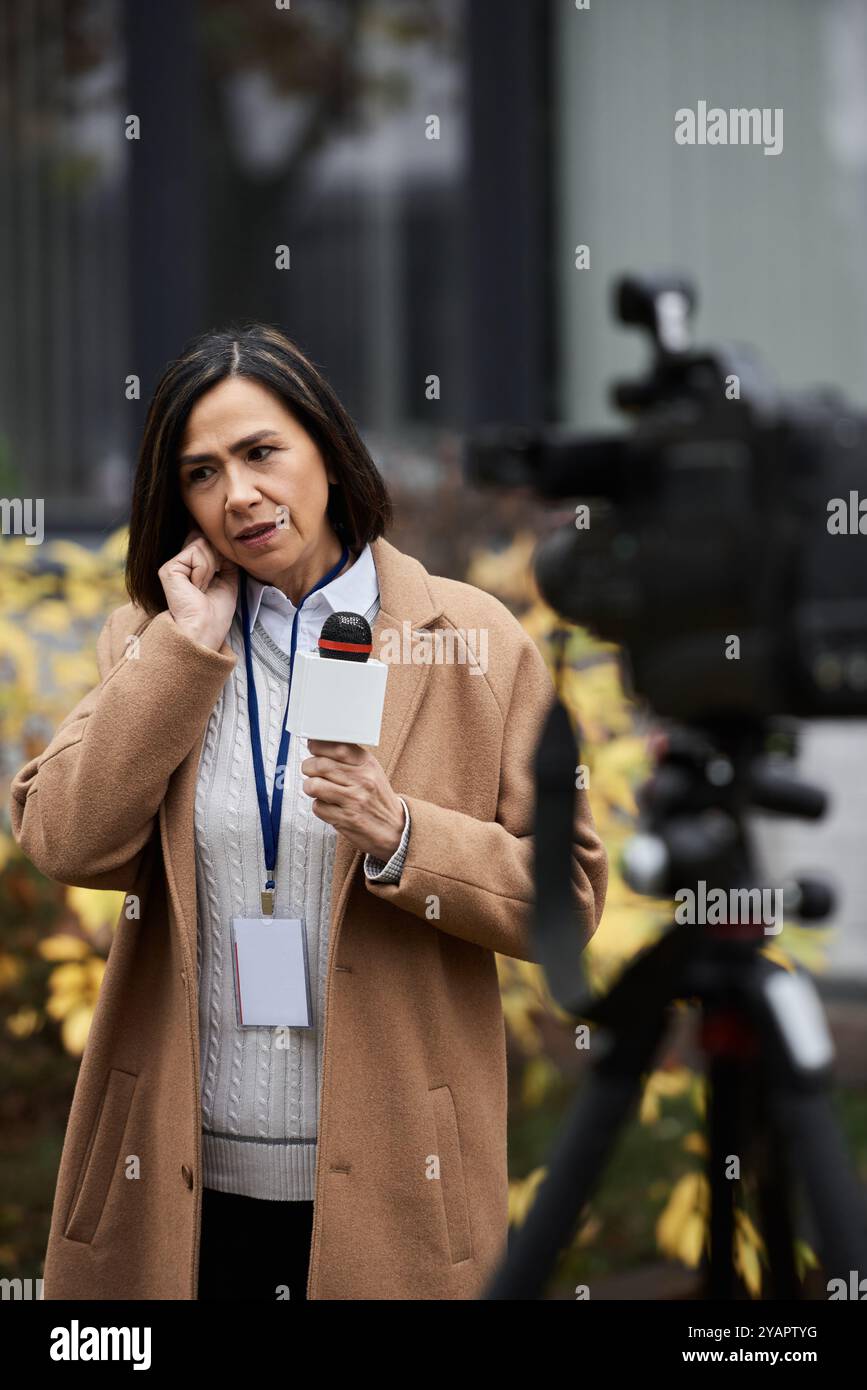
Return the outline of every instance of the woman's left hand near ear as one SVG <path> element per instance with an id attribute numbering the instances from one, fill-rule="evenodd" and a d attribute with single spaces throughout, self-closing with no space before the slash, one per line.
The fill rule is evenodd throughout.
<path id="1" fill-rule="evenodd" d="M 402 802 L 393 790 L 381 765 L 369 749 L 357 744 L 310 739 L 307 747 L 311 755 L 301 763 L 301 772 L 305 774 L 303 791 L 314 798 L 312 810 L 315 815 L 330 824 L 358 850 L 387 862 L 398 848 L 403 833 L 405 817 Z"/>

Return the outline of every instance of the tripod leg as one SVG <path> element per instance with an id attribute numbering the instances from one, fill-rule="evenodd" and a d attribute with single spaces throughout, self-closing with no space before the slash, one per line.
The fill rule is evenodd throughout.
<path id="1" fill-rule="evenodd" d="M 733 1209 L 733 1183 L 725 1174 L 731 1156 L 740 1153 L 738 1134 L 738 1065 L 723 1057 L 713 1057 L 709 1069 L 710 1095 L 709 1140 L 710 1151 L 709 1180 L 711 1199 L 710 1222 L 710 1258 L 705 1298 L 730 1301 L 735 1295 L 735 1277 L 733 1265 L 734 1214 Z"/>
<path id="2" fill-rule="evenodd" d="M 776 1108 L 790 1153 L 796 1154 L 803 1177 L 808 1201 L 816 1220 L 820 1256 L 828 1278 L 842 1278 L 848 1284 L 851 1271 L 867 1271 L 867 1214 L 864 1191 L 851 1167 L 828 1093 L 789 1094 L 776 1098 Z"/>
<path id="3" fill-rule="evenodd" d="M 752 1170 L 757 1177 L 761 1227 L 765 1235 L 770 1271 L 764 1295 L 771 1299 L 798 1300 L 799 1286 L 794 1261 L 792 1224 L 789 1210 L 790 1190 L 782 1137 L 773 1142 L 768 1123 L 769 1110 L 766 1097 L 754 1069 L 730 1058 L 716 1057 L 711 1064 L 710 1157 L 709 1174 L 711 1191 L 710 1256 L 706 1298 L 728 1300 L 738 1297 L 741 1289 L 734 1262 L 735 1206 L 736 1183 L 728 1173 L 732 1158 L 740 1159 L 742 1176 Z"/>
<path id="4" fill-rule="evenodd" d="M 770 1272 L 764 1297 L 773 1300 L 797 1301 L 802 1295 L 794 1258 L 794 1230 L 791 1212 L 792 1185 L 790 1168 L 783 1138 L 775 1126 L 765 1124 L 756 1141 L 754 1166 L 758 1182 L 761 1223 L 767 1247 Z M 764 1107 L 764 1114 L 756 1116 L 758 1126 L 765 1122 L 770 1111 Z"/>
<path id="5" fill-rule="evenodd" d="M 807 1199 L 817 1225 L 819 1253 L 828 1276 L 848 1281 L 853 1271 L 867 1270 L 867 1207 L 864 1190 L 850 1163 L 831 1102 L 833 1047 L 815 987 L 805 972 L 780 972 L 764 961 L 751 983 L 751 1012 L 762 1028 L 769 1110 L 787 1153 L 803 1175 Z"/>
<path id="6" fill-rule="evenodd" d="M 647 1071 L 667 1025 L 666 1013 L 642 1027 L 638 1025 L 613 1038 L 609 1051 L 592 1069 L 591 1077 L 570 1112 L 553 1151 L 546 1177 L 523 1226 L 518 1230 L 504 1260 L 483 1296 L 483 1300 L 538 1299 L 558 1255 L 574 1236 L 582 1210 L 596 1186 L 619 1132 L 636 1101 L 643 1074 Z"/>

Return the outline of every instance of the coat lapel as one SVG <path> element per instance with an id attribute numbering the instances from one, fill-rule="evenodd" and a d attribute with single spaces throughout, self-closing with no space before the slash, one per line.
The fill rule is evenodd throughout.
<path id="1" fill-rule="evenodd" d="M 197 920 L 194 821 L 194 803 L 199 761 L 206 729 L 172 777 L 159 814 L 161 842 L 169 890 L 186 942 L 188 962 L 196 959 Z M 373 654 L 379 658 L 386 630 L 394 630 L 402 644 L 405 622 L 409 641 L 413 631 L 429 626 L 442 612 L 429 584 L 427 572 L 420 563 L 381 538 L 370 543 L 379 582 L 381 608 L 372 628 Z M 387 775 L 391 777 L 423 696 L 431 666 L 402 660 L 389 665 L 380 744 L 374 751 Z M 342 836 L 338 836 L 333 869 L 331 938 L 333 945 L 351 882 L 363 855 Z M 221 649 L 222 655 L 235 655 L 227 642 Z"/>

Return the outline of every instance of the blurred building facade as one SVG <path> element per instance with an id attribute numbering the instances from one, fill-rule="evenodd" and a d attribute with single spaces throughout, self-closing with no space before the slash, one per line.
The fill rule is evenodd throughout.
<path id="1" fill-rule="evenodd" d="M 789 389 L 828 379 L 867 408 L 867 275 L 860 250 L 867 218 L 867 16 L 858 0 L 704 0 L 626 0 L 580 8 L 570 0 L 323 0 L 283 9 L 253 0 L 159 0 L 0 0 L 0 415 L 0 494 L 45 497 L 47 535 L 99 536 L 125 520 L 131 472 L 148 398 L 164 364 L 201 329 L 258 318 L 278 323 L 319 363 L 357 420 L 386 478 L 415 497 L 435 496 L 446 443 L 488 419 L 559 421 L 580 430 L 616 423 L 606 397 L 611 380 L 638 370 L 646 348 L 610 319 L 610 284 L 619 271 L 672 267 L 696 279 L 702 338 L 751 341 Z M 809 729 L 804 765 L 836 798 L 837 817 L 822 827 L 762 827 L 772 872 L 828 865 L 842 880 L 832 967 L 839 979 L 867 979 L 867 858 L 859 853 L 867 755 L 864 725 Z M 683 148 L 673 138 L 674 111 L 698 102 L 785 110 L 785 150 L 774 158 L 755 148 Z M 589 266 L 576 269 L 578 244 L 589 247 Z"/>
<path id="2" fill-rule="evenodd" d="M 0 2 L 0 184 L 2 191 L 0 282 L 11 328 L 0 341 L 0 463 L 9 486 L 45 495 L 56 527 L 89 531 L 122 520 L 147 401 L 163 366 L 197 331 L 258 318 L 278 323 L 323 367 L 388 473 L 389 457 L 399 448 L 402 480 L 424 490 L 440 437 L 484 415 L 516 409 L 537 417 L 549 364 L 541 358 L 544 288 L 545 142 L 540 121 L 548 57 L 545 7 L 468 5 L 465 0 L 331 0 L 283 9 L 249 0 L 188 0 L 143 4 L 112 0 L 38 0 L 24 8 Z M 516 198 L 501 199 L 507 181 Z"/>

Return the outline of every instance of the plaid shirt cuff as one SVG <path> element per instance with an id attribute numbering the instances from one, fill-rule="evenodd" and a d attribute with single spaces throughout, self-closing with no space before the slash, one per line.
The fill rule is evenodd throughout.
<path id="1" fill-rule="evenodd" d="M 398 848 L 387 862 L 380 860 L 368 853 L 364 859 L 364 871 L 367 878 L 385 882 L 399 882 L 408 847 L 411 823 L 408 807 L 404 799 L 400 798 L 405 814 L 405 821 L 403 834 Z"/>

